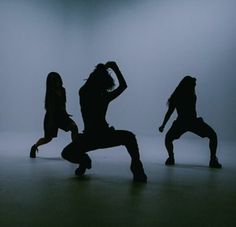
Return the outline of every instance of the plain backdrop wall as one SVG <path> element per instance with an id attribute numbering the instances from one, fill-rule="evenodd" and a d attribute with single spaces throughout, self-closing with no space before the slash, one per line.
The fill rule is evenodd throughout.
<path id="1" fill-rule="evenodd" d="M 33 131 L 42 131 L 44 112 L 45 81 L 47 74 L 51 71 L 56 71 L 61 74 L 67 93 L 67 109 L 82 130 L 83 126 L 78 99 L 78 90 L 82 85 L 97 63 L 112 60 L 117 61 L 128 83 L 128 89 L 116 100 L 111 104 L 107 116 L 108 121 L 118 129 L 128 129 L 140 134 L 158 134 L 157 129 L 163 119 L 166 109 L 166 102 L 172 91 L 183 77 L 188 74 L 195 76 L 197 80 L 196 92 L 198 97 L 197 106 L 198 113 L 217 131 L 220 138 L 235 139 L 236 123 L 236 97 L 235 93 L 236 71 L 236 16 L 235 12 L 236 0 L 145 0 L 100 1 L 44 0 L 0 0 L 0 101 L 1 105 L 0 114 L 0 131 L 28 132 Z"/>

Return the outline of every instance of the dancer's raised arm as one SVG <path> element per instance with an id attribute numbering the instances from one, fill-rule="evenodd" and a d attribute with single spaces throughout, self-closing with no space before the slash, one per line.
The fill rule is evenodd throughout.
<path id="1" fill-rule="evenodd" d="M 115 73 L 117 77 L 119 83 L 118 87 L 111 92 L 109 92 L 109 96 L 110 100 L 112 100 L 119 96 L 127 87 L 126 81 L 125 80 L 118 66 L 115 62 L 111 61 L 105 64 L 106 67 L 112 69 Z"/>

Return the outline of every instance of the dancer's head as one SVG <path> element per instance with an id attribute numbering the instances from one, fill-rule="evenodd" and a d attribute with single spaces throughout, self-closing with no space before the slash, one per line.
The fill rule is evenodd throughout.
<path id="1" fill-rule="evenodd" d="M 196 83 L 196 78 L 192 77 L 188 75 L 186 76 L 182 79 L 177 87 L 180 91 L 184 92 L 185 91 L 194 90 Z"/>
<path id="2" fill-rule="evenodd" d="M 46 82 L 46 88 L 45 105 L 45 109 L 47 110 L 49 106 L 53 105 L 52 104 L 53 99 L 51 98 L 54 94 L 55 95 L 56 90 L 62 88 L 63 83 L 60 75 L 56 72 L 50 72 L 47 77 Z M 64 93 L 63 92 L 63 97 L 66 103 L 66 98 Z"/>
<path id="3" fill-rule="evenodd" d="M 196 95 L 195 94 L 196 78 L 192 77 L 188 75 L 189 76 L 185 76 L 180 82 L 173 93 L 172 94 L 169 99 L 168 102 L 170 105 L 170 102 L 178 102 L 180 98 L 187 97 L 192 95 Z"/>
<path id="4" fill-rule="evenodd" d="M 47 90 L 51 90 L 59 88 L 61 88 L 63 84 L 61 77 L 57 72 L 50 72 L 47 77 L 46 85 L 47 89 Z"/>
<path id="5" fill-rule="evenodd" d="M 86 85 L 87 85 L 92 88 L 90 89 L 98 90 L 102 92 L 105 91 L 112 90 L 115 84 L 113 79 L 109 73 L 107 68 L 105 64 L 99 63 L 100 64 L 96 65 L 95 70 L 92 72 L 87 80 Z"/>

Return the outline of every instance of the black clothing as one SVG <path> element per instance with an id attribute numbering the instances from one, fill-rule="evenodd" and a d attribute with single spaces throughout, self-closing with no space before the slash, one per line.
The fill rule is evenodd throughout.
<path id="1" fill-rule="evenodd" d="M 85 153 L 92 150 L 117 146 L 121 145 L 125 146 L 131 158 L 131 170 L 134 176 L 134 181 L 147 182 L 147 177 L 144 172 L 142 164 L 140 160 L 138 145 L 134 134 L 128 131 L 120 130 L 116 130 L 112 127 L 110 127 L 106 120 L 106 113 L 110 102 L 121 94 L 127 87 L 126 83 L 121 73 L 116 65 L 110 62 L 109 64 L 113 65 L 113 69 L 117 76 L 120 85 L 115 89 L 111 91 L 107 91 L 106 88 L 107 79 L 103 79 L 107 76 L 107 71 L 101 72 L 99 68 L 95 69 L 98 70 L 89 76 L 91 77 L 87 81 L 81 88 L 79 92 L 81 111 L 84 124 L 84 133 L 79 135 L 75 140 L 64 148 L 62 152 L 62 157 L 67 160 L 73 163 L 79 163 L 80 165 L 76 172 L 77 175 L 83 175 L 86 169 L 91 168 L 91 159 L 88 163 L 88 157 Z M 101 73 L 105 73 L 105 77 Z M 93 82 L 97 80 L 97 84 Z"/>
<path id="2" fill-rule="evenodd" d="M 174 121 L 171 127 L 168 131 L 166 135 L 166 137 L 172 140 L 180 138 L 185 132 L 189 131 L 203 138 L 208 136 L 214 133 L 214 131 L 208 124 L 204 122 L 202 118 L 196 118 L 188 121 L 184 121 L 180 120 L 177 118 L 178 119 Z"/>
<path id="3" fill-rule="evenodd" d="M 134 134 L 128 131 L 123 130 L 119 130 L 109 129 L 105 132 L 96 134 L 86 134 L 88 133 L 79 134 L 78 138 L 65 147 L 62 152 L 62 157 L 73 163 L 79 163 L 83 156 L 85 152 L 87 152 L 98 149 L 106 148 L 123 145 L 126 147 L 130 155 L 133 160 L 139 160 L 139 158 L 138 145 Z"/>
<path id="4" fill-rule="evenodd" d="M 99 93 L 95 91 L 90 91 L 85 85 L 79 90 L 81 111 L 84 123 L 84 133 L 79 135 L 77 139 L 71 143 L 63 150 L 62 155 L 65 159 L 75 163 L 79 163 L 79 161 L 85 152 L 98 149 L 112 147 L 121 145 L 125 145 L 132 159 L 139 160 L 139 155 L 138 146 L 135 135 L 129 131 L 121 130 L 115 130 L 114 127 L 110 127 L 106 120 L 106 114 L 109 103 L 120 93 L 115 92 L 117 91 Z"/>
<path id="5" fill-rule="evenodd" d="M 80 101 L 81 111 L 83 119 L 84 125 L 84 131 L 85 133 L 96 132 L 100 132 L 105 130 L 109 127 L 105 117 L 109 103 L 111 99 L 109 97 L 109 92 L 103 93 L 94 92 L 94 91 L 90 92 L 86 86 L 86 85 L 80 89 L 79 93 L 80 97 Z"/>
<path id="6" fill-rule="evenodd" d="M 62 87 L 60 91 L 58 93 L 55 91 L 49 95 L 46 99 L 47 104 L 45 105 L 46 107 L 46 113 L 44 119 L 44 129 L 45 137 L 57 137 L 58 130 L 59 128 L 65 131 L 69 131 L 71 127 L 71 125 L 75 124 L 75 123 L 69 116 L 66 110 L 66 96 L 65 89 Z"/>
<path id="7" fill-rule="evenodd" d="M 44 133 L 46 138 L 50 138 L 57 137 L 58 131 L 58 129 L 61 129 L 67 132 L 70 130 L 72 125 L 76 125 L 74 121 L 70 118 L 68 114 L 66 115 L 60 115 L 60 114 L 53 120 L 51 120 L 49 114 L 47 113 L 45 114 L 44 123 Z"/>
<path id="8" fill-rule="evenodd" d="M 186 121 L 190 121 L 197 118 L 196 107 L 196 102 L 197 98 L 195 94 L 194 94 L 192 95 L 191 95 L 183 97 L 180 96 L 176 102 L 170 103 L 174 108 L 175 106 L 178 115 L 177 120 Z"/>

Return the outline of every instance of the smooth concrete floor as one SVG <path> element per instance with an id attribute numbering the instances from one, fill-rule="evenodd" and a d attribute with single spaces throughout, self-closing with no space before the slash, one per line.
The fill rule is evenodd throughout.
<path id="1" fill-rule="evenodd" d="M 143 226 L 147 227 L 158 226 L 163 227 L 182 226 L 236 227 L 236 156 L 235 147 L 236 143 L 223 141 L 219 142 L 218 156 L 223 166 L 221 170 L 208 168 L 209 154 L 207 140 L 196 137 L 192 138 L 184 137 L 175 143 L 175 149 L 176 165 L 172 167 L 167 167 L 163 164 L 167 156 L 163 143 L 164 137 L 137 137 L 143 162 L 148 178 L 148 184 L 132 183 L 132 175 L 129 169 L 130 159 L 124 147 L 118 147 L 89 152 L 93 162 L 93 168 L 87 172 L 85 177 L 81 179 L 73 174 L 77 166 L 60 158 L 61 149 L 69 142 L 69 135 L 61 133 L 50 144 L 40 147 L 37 159 L 29 159 L 29 151 L 30 147 L 40 134 L 1 133 L 0 138 L 0 227 L 36 227 L 61 226 L 65 227 L 76 226 L 80 227 L 87 226 L 99 226 L 103 227 L 118 226 L 124 227 Z"/>

